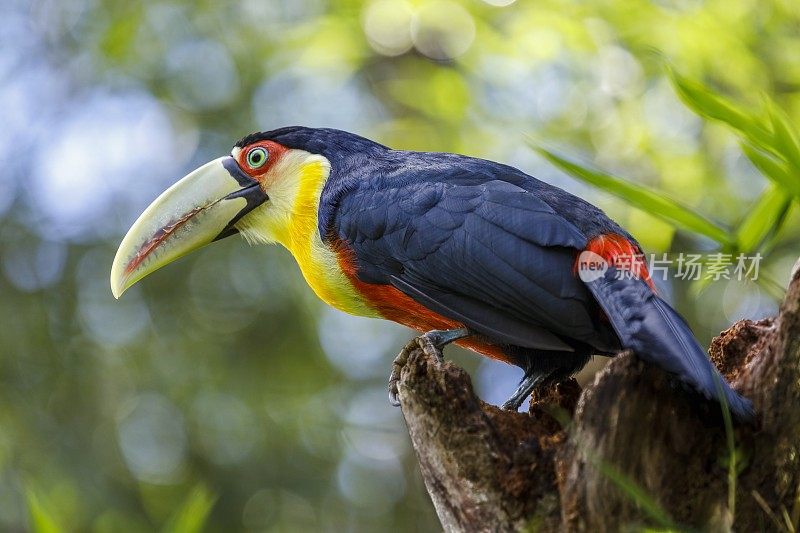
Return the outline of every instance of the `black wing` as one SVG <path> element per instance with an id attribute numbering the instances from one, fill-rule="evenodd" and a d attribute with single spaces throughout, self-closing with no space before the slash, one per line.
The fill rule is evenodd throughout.
<path id="1" fill-rule="evenodd" d="M 419 303 L 444 316 L 461 322 L 470 328 L 499 342 L 530 348 L 571 351 L 575 341 L 594 347 L 601 353 L 619 348 L 609 328 L 598 327 L 598 306 L 583 284 L 574 274 L 573 266 L 577 251 L 586 247 L 586 237 L 533 192 L 519 185 L 519 175 L 510 175 L 508 180 L 470 170 L 447 168 L 432 172 L 366 180 L 339 198 L 334 223 L 335 233 L 352 247 L 356 257 L 359 277 L 365 282 L 392 285 Z"/>

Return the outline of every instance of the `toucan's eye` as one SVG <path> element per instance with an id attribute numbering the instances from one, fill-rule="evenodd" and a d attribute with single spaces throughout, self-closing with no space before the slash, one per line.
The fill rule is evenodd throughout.
<path id="1" fill-rule="evenodd" d="M 247 155 L 247 162 L 250 167 L 256 169 L 262 167 L 266 162 L 268 158 L 268 153 L 266 149 L 261 147 L 257 147 L 250 150 Z"/>

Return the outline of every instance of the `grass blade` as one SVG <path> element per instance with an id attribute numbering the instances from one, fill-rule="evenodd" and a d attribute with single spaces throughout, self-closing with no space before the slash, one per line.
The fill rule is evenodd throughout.
<path id="1" fill-rule="evenodd" d="M 772 510 L 762 496 L 756 490 L 752 490 L 751 493 L 752 496 L 776 528 L 776 531 L 789 531 L 786 527 Z"/>
<path id="2" fill-rule="evenodd" d="M 198 533 L 203 530 L 211 510 L 213 508 L 216 498 L 204 485 L 198 485 L 193 488 L 184 501 L 176 510 L 166 525 L 163 529 L 163 533 Z"/>
<path id="3" fill-rule="evenodd" d="M 668 73 L 673 86 L 681 100 L 697 114 L 706 118 L 721 121 L 742 132 L 753 133 L 755 137 L 764 140 L 769 138 L 768 132 L 755 120 L 747 113 L 739 109 L 733 104 L 721 97 L 699 82 L 683 77 L 672 69 L 668 69 Z"/>
<path id="4" fill-rule="evenodd" d="M 781 187 L 773 184 L 759 199 L 739 226 L 736 233 L 737 239 L 737 249 L 745 254 L 754 251 L 777 235 L 785 221 L 791 205 L 792 196 Z"/>
<path id="5" fill-rule="evenodd" d="M 773 132 L 773 137 L 778 150 L 793 167 L 796 175 L 800 170 L 800 143 L 797 132 L 790 120 L 783 110 L 778 107 L 772 100 L 768 100 L 768 105 L 769 115 Z"/>
<path id="6" fill-rule="evenodd" d="M 30 525 L 32 533 L 59 533 L 64 530 L 59 525 L 45 505 L 44 505 L 36 492 L 31 488 L 26 489 L 26 497 L 30 521 Z"/>
<path id="7" fill-rule="evenodd" d="M 784 505 L 781 505 L 781 512 L 785 522 L 787 530 L 791 532 L 791 533 L 795 533 L 795 528 L 793 524 L 789 515 L 788 511 Z"/>
<path id="8" fill-rule="evenodd" d="M 678 95 L 685 104 L 698 114 L 706 118 L 720 121 L 729 125 L 751 139 L 758 145 L 767 149 L 772 145 L 772 133 L 762 126 L 760 121 L 743 111 L 702 84 L 679 75 L 673 69 L 668 69 L 669 77 Z"/>
<path id="9" fill-rule="evenodd" d="M 738 458 L 733 427 L 732 417 L 724 390 L 721 375 L 714 373 L 715 386 L 720 403 L 725 429 L 728 459 L 727 486 L 728 484 L 728 508 L 729 518 L 735 516 L 736 498 L 736 489 L 738 473 L 738 469 L 737 464 Z"/>
<path id="10" fill-rule="evenodd" d="M 771 155 L 764 152 L 748 142 L 744 141 L 741 144 L 742 151 L 759 171 L 768 178 L 785 189 L 789 193 L 800 198 L 800 173 L 793 175 L 786 163 L 777 159 Z"/>
<path id="11" fill-rule="evenodd" d="M 629 182 L 613 176 L 589 169 L 567 160 L 542 147 L 533 145 L 533 148 L 552 163 L 571 175 L 585 182 L 598 187 L 625 200 L 630 204 L 664 220 L 680 228 L 692 231 L 706 236 L 726 246 L 733 246 L 733 240 L 728 230 L 704 217 L 690 208 L 676 201 L 666 197 L 661 193 L 641 185 Z"/>
<path id="12" fill-rule="evenodd" d="M 723 122 L 736 130 L 754 146 L 777 157 L 778 159 L 789 163 L 796 173 L 800 172 L 800 136 L 787 115 L 773 100 L 767 99 L 765 105 L 767 117 L 756 116 L 742 110 L 701 83 L 682 77 L 670 68 L 668 72 L 675 89 L 682 101 L 700 116 Z"/>
<path id="13" fill-rule="evenodd" d="M 653 498 L 643 489 L 632 480 L 619 471 L 610 464 L 600 461 L 596 461 L 595 464 L 602 474 L 607 478 L 628 497 L 652 520 L 662 529 L 672 531 L 679 531 L 680 529 L 673 521 L 657 501 Z"/>

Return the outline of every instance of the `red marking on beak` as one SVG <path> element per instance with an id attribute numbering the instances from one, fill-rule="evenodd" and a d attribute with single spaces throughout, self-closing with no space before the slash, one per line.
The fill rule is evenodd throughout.
<path id="1" fill-rule="evenodd" d="M 173 233 L 200 212 L 204 210 L 207 206 L 198 207 L 188 212 L 173 222 L 161 228 L 149 239 L 140 247 L 136 254 L 128 264 L 125 269 L 125 274 L 130 274 L 159 246 Z"/>

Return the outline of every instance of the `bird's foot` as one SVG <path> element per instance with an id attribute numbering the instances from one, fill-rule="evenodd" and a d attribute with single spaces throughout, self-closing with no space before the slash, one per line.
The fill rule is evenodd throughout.
<path id="1" fill-rule="evenodd" d="M 443 362 L 442 348 L 448 344 L 470 335 L 469 331 L 465 328 L 461 328 L 450 330 L 433 330 L 423 334 L 413 339 L 404 347 L 393 361 L 388 383 L 389 403 L 395 407 L 400 405 L 398 397 L 398 385 L 402 369 L 406 364 L 411 353 L 416 349 L 420 349 L 428 356 L 434 358 L 440 362 Z"/>
<path id="2" fill-rule="evenodd" d="M 529 373 L 524 376 L 515 392 L 512 395 L 501 407 L 505 410 L 517 411 L 522 404 L 532 393 L 535 389 L 544 383 L 546 379 L 550 374 L 548 373 Z"/>

